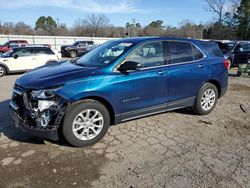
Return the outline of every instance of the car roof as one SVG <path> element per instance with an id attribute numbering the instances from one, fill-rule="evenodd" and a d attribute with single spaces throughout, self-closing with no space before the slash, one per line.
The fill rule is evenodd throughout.
<path id="1" fill-rule="evenodd" d="M 28 42 L 25 40 L 10 40 L 7 42 Z"/>
<path id="2" fill-rule="evenodd" d="M 11 49 L 30 49 L 28 48 L 37 49 L 50 49 L 50 48 L 43 46 L 25 46 L 21 47 L 15 47 Z"/>
<path id="3" fill-rule="evenodd" d="M 171 37 L 133 37 L 129 38 L 126 38 L 115 40 L 121 42 L 125 42 L 138 43 L 146 41 L 164 40 L 176 40 L 180 41 L 193 42 L 201 41 L 202 40 L 192 39 L 183 38 Z"/>
<path id="4" fill-rule="evenodd" d="M 78 42 L 94 42 L 90 40 L 78 40 L 80 41 L 75 41 Z"/>

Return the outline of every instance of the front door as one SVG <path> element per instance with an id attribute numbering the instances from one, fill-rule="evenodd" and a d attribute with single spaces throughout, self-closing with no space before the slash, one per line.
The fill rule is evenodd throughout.
<path id="1" fill-rule="evenodd" d="M 30 48 L 21 48 L 14 51 L 11 56 L 8 60 L 9 69 L 12 71 L 16 71 L 27 70 L 35 68 L 36 62 L 36 56 L 34 54 L 32 49 Z"/>
<path id="2" fill-rule="evenodd" d="M 139 70 L 128 72 L 127 74 L 119 73 L 118 78 L 118 85 L 117 102 L 120 106 L 120 112 L 122 120 L 130 119 L 132 117 L 153 113 L 156 111 L 164 111 L 166 108 L 167 97 L 166 92 L 167 94 L 166 66 L 164 66 L 163 46 L 162 42 L 152 42 L 143 44 L 138 47 L 132 52 L 128 55 L 124 61 L 134 61 L 141 64 L 141 69 Z"/>

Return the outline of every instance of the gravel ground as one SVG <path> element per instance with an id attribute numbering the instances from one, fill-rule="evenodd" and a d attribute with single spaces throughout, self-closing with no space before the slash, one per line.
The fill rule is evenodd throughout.
<path id="1" fill-rule="evenodd" d="M 207 116 L 197 116 L 186 110 L 180 110 L 131 121 L 110 127 L 107 135 L 98 143 L 93 146 L 85 148 L 75 148 L 68 145 L 64 142 L 53 142 L 28 136 L 13 127 L 8 112 L 8 105 L 11 94 L 12 86 L 15 80 L 19 75 L 13 75 L 0 78 L 0 187 L 118 187 L 125 187 L 129 188 L 148 187 L 250 187 L 250 77 L 234 77 L 235 71 L 229 71 L 232 73 L 229 82 L 229 89 L 225 96 L 219 101 L 214 111 Z"/>

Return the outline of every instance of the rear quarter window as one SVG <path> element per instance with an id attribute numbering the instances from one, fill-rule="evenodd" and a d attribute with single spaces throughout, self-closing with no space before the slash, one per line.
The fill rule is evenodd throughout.
<path id="1" fill-rule="evenodd" d="M 223 57 L 223 54 L 217 44 L 212 42 L 199 42 L 199 43 L 207 52 L 213 56 L 219 57 Z"/>

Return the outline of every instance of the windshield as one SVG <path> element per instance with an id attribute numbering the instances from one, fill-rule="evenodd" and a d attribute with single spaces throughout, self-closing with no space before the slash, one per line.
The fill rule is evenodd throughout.
<path id="1" fill-rule="evenodd" d="M 78 46 L 79 42 L 77 41 L 72 45 L 74 46 Z"/>
<path id="2" fill-rule="evenodd" d="M 130 48 L 133 43 L 127 42 L 114 41 L 110 41 L 94 49 L 78 59 L 76 62 L 78 64 L 85 66 L 91 66 L 100 67 L 105 66 L 112 63 L 113 61 Z"/>

